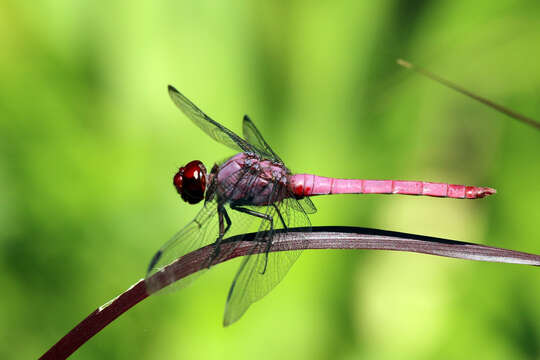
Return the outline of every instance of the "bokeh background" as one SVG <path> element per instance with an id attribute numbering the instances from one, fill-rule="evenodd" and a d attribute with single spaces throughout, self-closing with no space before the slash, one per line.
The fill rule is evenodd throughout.
<path id="1" fill-rule="evenodd" d="M 351 225 L 417 233 L 540 253 L 540 132 L 395 65 L 395 58 L 404 57 L 517 111 L 540 120 L 540 3 L 507 1 L 274 1 L 177 1 L 131 2 L 52 1 L 0 1 L 0 359 L 37 358 L 87 315 L 143 277 L 151 255 L 199 210 L 180 201 L 170 181 L 176 168 L 195 158 L 209 165 L 233 153 L 206 136 L 171 104 L 165 85 L 173 84 L 218 121 L 240 133 L 243 113 L 249 114 L 272 145 L 293 170 L 330 176 L 437 181 L 496 187 L 498 195 L 476 201 L 381 195 L 341 196 L 314 199 L 319 211 L 311 217 L 313 225 Z M 226 295 L 239 261 L 219 265 L 183 291 L 151 297 L 119 318 L 76 352 L 73 359 L 254 359 L 382 359 L 411 358 L 540 359 L 540 275 L 535 267 L 483 263 L 412 254 L 365 251 L 306 251 L 280 286 L 246 313 L 243 319 L 227 329 L 221 326 Z"/>

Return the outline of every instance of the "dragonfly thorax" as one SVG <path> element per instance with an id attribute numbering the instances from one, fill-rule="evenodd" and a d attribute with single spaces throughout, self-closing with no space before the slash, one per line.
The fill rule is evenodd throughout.
<path id="1" fill-rule="evenodd" d="M 183 200 L 191 204 L 195 204 L 201 201 L 204 197 L 206 186 L 206 169 L 202 162 L 197 160 L 195 160 L 190 162 L 183 167 L 180 167 L 178 171 L 173 178 L 173 184 Z"/>
<path id="2" fill-rule="evenodd" d="M 239 153 L 226 161 L 220 165 L 216 175 L 217 191 L 218 196 L 226 201 L 242 205 L 266 206 L 282 200 L 288 196 L 287 185 L 287 180 L 288 170 L 282 165 L 262 158 L 257 155 L 248 153 Z"/>

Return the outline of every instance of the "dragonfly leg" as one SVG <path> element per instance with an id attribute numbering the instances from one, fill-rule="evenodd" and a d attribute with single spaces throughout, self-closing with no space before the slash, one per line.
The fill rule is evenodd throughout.
<path id="1" fill-rule="evenodd" d="M 270 248 L 272 244 L 273 224 L 273 216 L 259 212 L 249 209 L 233 204 L 231 204 L 231 209 L 261 218 L 270 222 L 270 230 L 269 232 L 270 236 L 265 240 L 267 244 L 266 252 L 265 257 L 265 263 L 264 268 L 261 274 L 264 274 L 266 270 L 268 259 L 268 255 Z M 282 216 L 278 210 L 278 212 L 279 217 L 285 226 Z"/>
<path id="2" fill-rule="evenodd" d="M 224 236 L 230 228 L 232 224 L 230 218 L 223 205 L 218 205 L 219 229 L 219 235 L 214 244 L 214 250 L 211 256 L 209 257 L 207 267 L 209 268 L 215 259 L 219 256 L 220 252 L 220 245 L 222 241 Z M 224 220 L 225 222 L 227 224 L 224 224 Z"/>
<path id="3" fill-rule="evenodd" d="M 278 215 L 283 226 L 286 232 L 287 230 L 288 232 L 288 228 L 280 211 L 278 207 L 275 204 L 271 205 L 275 208 L 276 212 Z"/>
<path id="4" fill-rule="evenodd" d="M 274 204 L 272 204 L 272 205 L 276 211 L 285 231 L 289 230 L 280 211 L 278 207 Z M 272 241 L 270 240 L 268 241 L 267 242 L 267 247 L 265 253 L 265 265 L 263 270 L 262 273 L 263 274 L 265 273 L 268 261 L 269 251 L 272 244 Z"/>
<path id="5" fill-rule="evenodd" d="M 270 229 L 272 232 L 273 228 L 273 217 L 270 215 L 259 212 L 246 208 L 240 206 L 233 203 L 230 206 L 233 210 L 248 214 L 257 217 L 261 218 L 270 222 Z"/>

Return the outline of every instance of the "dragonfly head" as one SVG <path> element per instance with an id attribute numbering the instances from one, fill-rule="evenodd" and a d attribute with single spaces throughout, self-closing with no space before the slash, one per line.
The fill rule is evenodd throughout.
<path id="1" fill-rule="evenodd" d="M 173 176 L 173 183 L 177 191 L 181 196 L 183 200 L 191 204 L 195 204 L 201 201 L 204 197 L 206 185 L 206 169 L 202 162 L 197 160 L 195 160 L 190 162 L 183 167 L 180 167 L 178 172 Z"/>

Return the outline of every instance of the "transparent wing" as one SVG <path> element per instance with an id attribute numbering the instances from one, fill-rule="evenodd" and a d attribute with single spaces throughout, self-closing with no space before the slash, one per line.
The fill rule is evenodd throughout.
<path id="1" fill-rule="evenodd" d="M 303 210 L 306 214 L 312 214 L 316 213 L 317 209 L 316 207 L 309 197 L 305 197 L 297 200 L 297 204 L 301 205 L 301 210 L 297 210 L 299 211 Z"/>
<path id="2" fill-rule="evenodd" d="M 246 114 L 243 119 L 243 135 L 247 142 L 258 149 L 260 154 L 261 154 L 266 158 L 276 161 L 282 164 L 284 163 L 279 156 L 275 153 L 265 140 L 260 132 L 255 125 Z M 314 214 L 317 210 L 312 201 L 307 197 L 304 198 L 300 199 L 295 203 L 289 202 L 293 209 L 300 211 L 303 211 L 308 214 Z"/>
<path id="3" fill-rule="evenodd" d="M 157 277 L 151 277 L 157 272 L 179 258 L 197 249 L 215 242 L 219 236 L 220 231 L 219 222 L 219 216 L 217 200 L 217 196 L 215 196 L 212 201 L 205 202 L 204 206 L 199 212 L 194 219 L 178 232 L 157 251 L 150 262 L 146 278 L 146 285 L 150 294 L 162 288 L 166 285 L 174 283 L 169 289 L 178 289 L 186 286 L 206 270 L 202 268 L 198 271 L 187 277 L 175 282 L 171 273 L 170 277 L 163 276 Z M 248 232 L 249 226 L 254 217 L 230 210 L 225 210 L 231 219 L 231 224 L 234 224 L 226 235 L 228 237 Z M 247 168 L 243 168 L 229 175 L 233 178 L 237 178 L 237 182 L 229 186 L 232 188 L 224 188 L 223 191 L 227 192 L 232 190 L 237 184 L 245 181 L 247 176 L 248 181 L 253 178 L 249 173 Z M 201 267 L 207 267 L 208 263 L 202 262 Z"/>
<path id="4" fill-rule="evenodd" d="M 290 198 L 266 208 L 266 215 L 273 217 L 274 231 L 270 230 L 270 221 L 262 221 L 258 235 L 251 251 L 253 255 L 245 257 L 239 269 L 231 286 L 227 300 L 224 317 L 224 327 L 236 321 L 244 314 L 251 304 L 265 296 L 282 280 L 301 253 L 301 249 L 307 248 L 307 240 L 301 234 L 297 234 L 296 245 L 300 250 L 266 253 L 268 241 L 276 242 L 280 240 L 283 234 L 274 230 L 283 228 L 279 214 L 282 216 L 287 228 L 296 227 L 303 227 L 309 230 L 310 222 L 305 212 L 294 210 L 302 208 L 295 199 Z M 286 235 L 290 239 L 291 233 Z M 255 254 L 258 250 L 262 253 Z"/>
<path id="5" fill-rule="evenodd" d="M 176 106 L 190 119 L 200 128 L 215 140 L 237 151 L 248 152 L 255 152 L 252 146 L 251 146 L 243 139 L 230 130 L 213 120 L 182 94 L 172 86 L 169 84 L 168 89 L 169 95 Z"/>
<path id="6" fill-rule="evenodd" d="M 266 158 L 279 162 L 283 165 L 283 162 L 279 156 L 275 153 L 264 139 L 262 135 L 255 125 L 246 114 L 243 119 L 243 133 L 244 137 L 252 146 L 256 147 L 260 154 L 261 154 Z M 314 214 L 317 210 L 312 201 L 307 197 L 304 198 L 300 199 L 295 203 L 289 202 L 293 209 L 300 211 L 303 211 L 308 214 Z"/>
<path id="7" fill-rule="evenodd" d="M 265 158 L 277 161 L 278 162 L 283 163 L 279 156 L 275 153 L 264 139 L 254 124 L 248 116 L 244 114 L 243 123 L 243 133 L 245 140 L 253 146 L 256 147 L 260 154 Z"/>
<path id="8" fill-rule="evenodd" d="M 206 204 L 199 212 L 196 217 L 164 244 L 153 257 L 150 263 L 145 281 L 147 289 L 150 294 L 155 292 L 160 289 L 166 284 L 170 284 L 175 279 L 161 279 L 151 276 L 162 268 L 188 253 L 216 241 L 219 233 L 218 226 L 217 201 L 213 201 Z M 189 276 L 180 280 L 175 283 L 175 289 L 183 287 L 191 282 L 204 271 L 199 271 Z"/>

